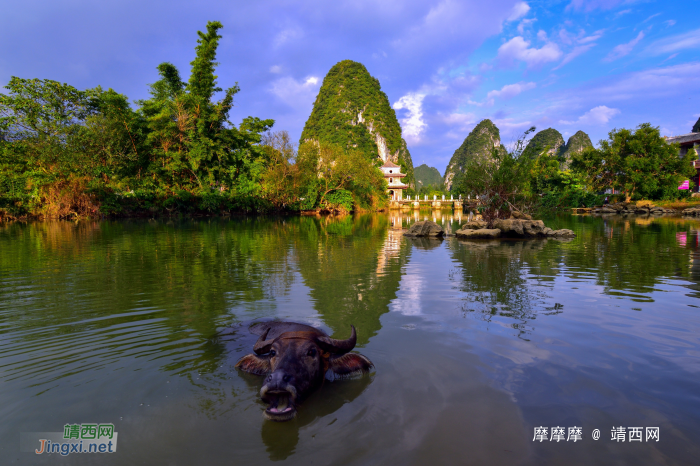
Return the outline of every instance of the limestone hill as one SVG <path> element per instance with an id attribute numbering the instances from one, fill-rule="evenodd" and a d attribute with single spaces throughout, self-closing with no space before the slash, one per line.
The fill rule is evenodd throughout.
<path id="1" fill-rule="evenodd" d="M 550 155 L 554 155 L 558 154 L 559 150 L 564 144 L 564 139 L 557 129 L 549 128 L 539 132 L 531 139 L 520 156 L 532 159 L 536 158 L 546 149 Z"/>
<path id="2" fill-rule="evenodd" d="M 588 135 L 584 132 L 580 130 L 570 137 L 565 146 L 561 146 L 559 157 L 563 165 L 563 169 L 567 169 L 573 155 L 582 152 L 587 147 L 592 147 L 593 145 Z"/>
<path id="3" fill-rule="evenodd" d="M 414 186 L 414 172 L 412 160 L 403 138 L 400 125 L 386 95 L 381 89 L 379 81 L 370 75 L 364 65 L 350 60 L 344 60 L 333 66 L 325 77 L 301 136 L 300 144 L 308 140 L 316 140 L 337 144 L 346 148 L 355 148 L 363 152 L 370 159 L 379 158 L 384 162 L 389 160 L 399 165 L 402 172 L 407 175 L 403 182 Z"/>
<path id="4" fill-rule="evenodd" d="M 445 171 L 444 180 L 446 190 L 451 190 L 456 178 L 463 173 L 466 166 L 472 161 L 490 161 L 493 157 L 493 150 L 505 151 L 500 142 L 500 133 L 498 128 L 488 118 L 480 122 L 469 134 L 465 139 L 462 144 L 454 153 Z"/>
<path id="5" fill-rule="evenodd" d="M 421 165 L 416 167 L 414 173 L 416 185 L 416 190 L 418 190 L 422 187 L 431 186 L 436 188 L 442 185 L 443 181 L 442 177 L 437 169 L 424 164 Z"/>

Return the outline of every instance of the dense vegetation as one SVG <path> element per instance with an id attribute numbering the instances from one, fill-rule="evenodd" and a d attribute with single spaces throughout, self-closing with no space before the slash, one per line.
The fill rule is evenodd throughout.
<path id="1" fill-rule="evenodd" d="M 51 80 L 12 78 L 0 98 L 0 218 L 36 215 L 60 218 L 108 215 L 154 215 L 160 213 L 222 213 L 234 211 L 264 211 L 274 209 L 333 209 L 350 210 L 357 206 L 382 206 L 385 188 L 379 170 L 368 160 L 357 158 L 362 152 L 351 147 L 334 147 L 328 143 L 307 147 L 298 154 L 286 135 L 269 133 L 274 120 L 247 117 L 237 126 L 230 122 L 228 115 L 239 87 L 235 84 L 227 89 L 219 88 L 215 72 L 220 23 L 208 22 L 206 32 L 200 32 L 188 81 L 183 80 L 178 69 L 168 62 L 158 65 L 159 80 L 150 85 L 150 98 L 138 101 L 134 110 L 126 96 L 100 87 L 84 90 Z M 318 160 L 318 153 L 329 153 L 338 166 L 324 167 Z M 279 185 L 293 178 L 293 184 L 280 190 Z"/>
<path id="2" fill-rule="evenodd" d="M 620 200 L 671 200 L 689 196 L 689 191 L 677 189 L 683 180 L 691 178 L 694 173 L 692 161 L 697 157 L 692 150 L 681 159 L 678 145 L 668 144 L 660 135 L 658 129 L 645 122 L 634 131 L 623 129 L 610 131 L 608 140 L 602 140 L 597 148 L 590 145 L 586 134 L 578 131 L 565 146 L 559 133 L 548 130 L 539 133 L 527 143 L 527 136 L 536 130 L 533 126 L 521 137 L 510 151 L 499 150 L 494 144 L 491 157 L 472 157 L 464 160 L 464 168 L 455 178 L 452 193 L 480 197 L 481 203 L 480 210 L 485 220 L 492 221 L 498 218 L 507 218 L 513 210 L 544 210 L 565 207 L 582 207 L 602 204 L 606 191 L 613 190 L 623 193 Z"/>
<path id="3" fill-rule="evenodd" d="M 430 189 L 443 190 L 443 180 L 438 170 L 425 164 L 423 164 L 415 168 L 414 175 L 415 173 L 416 191 L 419 192 L 424 189 Z"/>
<path id="4" fill-rule="evenodd" d="M 474 163 L 478 165 L 493 163 L 494 158 L 503 155 L 505 151 L 500 142 L 500 131 L 488 118 L 480 122 L 470 133 L 465 139 L 461 145 L 454 153 L 446 169 L 444 177 L 445 189 L 454 191 L 453 186 L 457 186 L 461 183 L 460 178 L 468 171 L 470 164 Z"/>
<path id="5" fill-rule="evenodd" d="M 533 138 L 531 139 L 522 153 L 522 156 L 531 159 L 537 158 L 541 153 L 546 152 L 550 155 L 558 155 L 560 148 L 564 146 L 564 141 L 562 135 L 555 129 L 549 128 L 535 134 Z"/>
<path id="6" fill-rule="evenodd" d="M 399 165 L 406 176 L 404 183 L 414 186 L 414 172 L 412 160 L 402 136 L 400 125 L 386 95 L 381 89 L 379 81 L 370 75 L 366 68 L 361 64 L 350 60 L 343 60 L 332 67 L 326 75 L 301 136 L 300 145 L 307 141 L 312 140 L 338 145 L 347 150 L 358 150 L 369 160 L 376 161 L 380 157 L 384 160 L 388 159 Z"/>

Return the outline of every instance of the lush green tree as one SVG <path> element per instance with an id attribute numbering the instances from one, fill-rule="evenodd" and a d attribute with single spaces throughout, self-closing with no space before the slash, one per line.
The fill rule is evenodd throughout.
<path id="1" fill-rule="evenodd" d="M 694 172 L 691 157 L 679 157 L 679 147 L 675 144 L 669 144 L 660 136 L 659 129 L 645 122 L 633 131 L 627 129 L 613 130 L 609 133 L 609 140 L 600 140 L 600 148 L 588 148 L 573 157 L 571 168 L 585 174 L 587 183 L 596 191 L 603 191 L 609 188 L 615 188 L 626 193 L 627 200 L 640 198 L 651 199 L 673 198 L 679 196 L 677 188 L 682 181 L 692 177 Z"/>
<path id="2" fill-rule="evenodd" d="M 195 186 L 205 188 L 221 184 L 251 194 L 264 166 L 264 153 L 259 149 L 260 134 L 271 127 L 275 121 L 249 117 L 237 128 L 230 123 L 228 115 L 233 103 L 234 95 L 240 90 L 237 84 L 225 90 L 217 86 L 216 65 L 216 53 L 220 38 L 218 30 L 223 27 L 220 22 L 208 22 L 206 32 L 198 32 L 199 36 L 195 59 L 191 63 L 191 74 L 187 85 L 183 82 L 176 67 L 169 63 L 162 63 L 157 68 L 162 79 L 151 85 L 151 99 L 139 102 L 149 129 L 147 140 L 151 145 L 151 162 L 158 166 L 157 173 L 167 179 L 170 184 L 181 187 Z M 217 101 L 213 100 L 215 94 L 223 91 L 223 97 Z"/>
<path id="3" fill-rule="evenodd" d="M 386 201 L 386 182 L 381 172 L 372 161 L 368 160 L 362 152 L 354 150 L 346 150 L 339 146 L 321 142 L 311 141 L 301 144 L 296 160 L 301 177 L 304 181 L 302 191 L 306 192 L 305 198 L 315 195 L 316 203 L 315 207 L 332 210 L 351 210 L 353 206 L 365 208 L 382 206 Z"/>

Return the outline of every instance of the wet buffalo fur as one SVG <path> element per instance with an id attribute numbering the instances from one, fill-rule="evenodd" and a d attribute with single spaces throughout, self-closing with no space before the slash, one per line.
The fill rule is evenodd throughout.
<path id="1" fill-rule="evenodd" d="M 335 376 L 346 377 L 368 372 L 374 367 L 372 362 L 363 355 L 356 353 L 348 353 L 341 356 L 330 356 L 328 362 L 328 367 Z M 249 354 L 244 356 L 236 363 L 235 367 L 252 374 L 259 375 L 264 375 L 271 371 L 270 359 L 269 355 L 260 356 L 253 354 Z"/>

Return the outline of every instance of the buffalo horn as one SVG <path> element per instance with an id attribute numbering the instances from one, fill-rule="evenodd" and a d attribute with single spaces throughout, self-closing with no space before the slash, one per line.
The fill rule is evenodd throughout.
<path id="1" fill-rule="evenodd" d="M 257 355 L 261 355 L 266 354 L 269 352 L 274 340 L 266 340 L 268 334 L 271 328 L 268 328 L 259 338 L 255 344 L 253 350 Z"/>
<path id="2" fill-rule="evenodd" d="M 351 325 L 351 337 L 345 340 L 338 340 L 325 336 L 321 336 L 317 337 L 317 344 L 324 350 L 333 354 L 340 355 L 344 354 L 352 350 L 356 344 L 356 332 L 355 327 Z"/>

